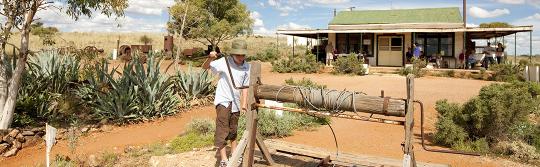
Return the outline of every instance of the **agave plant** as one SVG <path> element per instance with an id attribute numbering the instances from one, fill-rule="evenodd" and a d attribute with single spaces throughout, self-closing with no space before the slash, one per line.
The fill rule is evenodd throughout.
<path id="1" fill-rule="evenodd" d="M 215 91 L 215 86 L 213 83 L 213 75 L 209 74 L 207 70 L 201 71 L 194 71 L 190 65 L 187 72 L 181 71 L 176 70 L 176 74 L 174 77 L 176 82 L 174 82 L 176 90 L 181 97 L 190 102 L 200 99 L 211 98 Z"/>
<path id="2" fill-rule="evenodd" d="M 41 121 L 47 120 L 51 121 L 64 119 L 72 116 L 80 101 L 74 95 L 72 91 L 76 89 L 79 75 L 79 69 L 80 61 L 68 55 L 63 55 L 53 51 L 44 51 L 35 56 L 31 57 L 27 63 L 27 69 L 23 74 L 21 87 L 18 93 L 16 109 L 19 114 L 27 114 L 24 116 Z M 12 63 L 6 63 L 6 75 L 14 66 L 15 60 L 11 58 L 6 58 L 5 62 L 13 62 Z"/>
<path id="3" fill-rule="evenodd" d="M 137 58 L 125 64 L 122 74 L 115 78 L 114 76 L 117 71 L 117 67 L 109 72 L 107 63 L 102 60 L 101 64 L 95 65 L 96 74 L 89 75 L 89 82 L 85 88 L 80 90 L 80 94 L 86 98 L 95 110 L 95 115 L 100 119 L 108 119 L 122 123 L 133 121 L 139 121 L 174 114 L 179 100 L 174 94 L 172 80 L 167 76 L 159 72 L 161 59 L 157 59 L 150 53 L 146 66 Z"/>

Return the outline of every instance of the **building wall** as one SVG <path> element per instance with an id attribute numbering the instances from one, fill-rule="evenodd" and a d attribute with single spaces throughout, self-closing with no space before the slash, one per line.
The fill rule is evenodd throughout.
<path id="1" fill-rule="evenodd" d="M 461 55 L 463 48 L 463 32 L 456 32 L 455 34 L 455 38 L 454 42 L 455 46 L 454 49 L 455 47 L 454 54 L 455 52 L 455 57 L 458 58 L 459 56 L 460 53 Z"/>

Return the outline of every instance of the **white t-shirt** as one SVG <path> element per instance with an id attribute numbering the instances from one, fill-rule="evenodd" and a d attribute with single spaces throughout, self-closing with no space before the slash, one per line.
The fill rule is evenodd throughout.
<path id="1" fill-rule="evenodd" d="M 214 101 L 214 105 L 218 105 L 220 104 L 226 107 L 229 107 L 229 103 L 233 102 L 231 111 L 236 112 L 240 111 L 240 90 L 235 89 L 230 80 L 230 76 L 228 70 L 225 60 L 225 57 L 223 57 L 210 63 L 210 68 L 213 74 L 219 75 L 219 80 L 217 84 L 217 87 Z M 249 78 L 250 71 L 250 67 L 249 63 L 245 62 L 240 67 L 234 62 L 233 57 L 228 58 L 228 59 L 236 86 L 240 87 L 243 86 L 248 86 L 250 82 L 250 76 Z"/>
<path id="2" fill-rule="evenodd" d="M 486 46 L 484 50 L 486 53 L 487 51 L 487 53 L 486 57 L 490 57 L 495 58 L 496 56 L 496 52 L 495 48 L 490 46 Z"/>

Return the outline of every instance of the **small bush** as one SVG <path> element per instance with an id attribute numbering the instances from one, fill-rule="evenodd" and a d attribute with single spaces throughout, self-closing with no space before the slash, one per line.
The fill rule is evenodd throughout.
<path id="1" fill-rule="evenodd" d="M 205 135 L 209 135 L 214 134 L 216 126 L 213 120 L 207 119 L 193 119 L 187 126 L 188 131 L 191 132 L 198 134 Z"/>
<path id="2" fill-rule="evenodd" d="M 285 82 L 287 85 L 296 86 L 307 87 L 312 88 L 325 89 L 328 87 L 325 85 L 319 84 L 310 80 L 309 78 L 302 78 L 302 80 L 295 81 L 293 78 L 288 78 L 290 79 L 285 80 Z"/>
<path id="3" fill-rule="evenodd" d="M 366 69 L 364 69 L 363 64 L 364 64 L 363 60 L 358 59 L 356 54 L 352 54 L 344 58 L 338 58 L 336 62 L 335 63 L 335 68 L 334 66 L 335 73 L 344 74 L 364 75 L 365 75 Z"/>
<path id="4" fill-rule="evenodd" d="M 273 62 L 279 59 L 279 54 L 277 49 L 275 48 L 277 47 L 269 47 L 259 52 L 257 52 L 255 56 L 248 56 L 247 59 L 249 61 L 254 61 L 258 60 L 264 62 Z"/>
<path id="5" fill-rule="evenodd" d="M 537 98 L 540 88 L 538 84 L 530 82 L 513 82 L 502 84 L 493 84 L 482 88 L 478 96 L 471 99 L 462 105 L 455 103 L 450 103 L 446 100 L 441 100 L 436 103 L 436 109 L 438 113 L 438 121 L 436 124 L 437 131 L 434 136 L 434 142 L 459 150 L 481 152 L 495 152 L 498 150 L 492 147 L 500 142 L 511 141 L 517 141 L 522 142 L 529 147 L 535 148 L 540 146 L 540 132 L 537 126 L 530 120 L 531 116 L 538 114 L 539 104 L 539 99 Z"/>
<path id="6" fill-rule="evenodd" d="M 214 134 L 216 125 L 212 120 L 208 119 L 193 119 L 187 126 L 187 131 L 184 135 L 177 137 L 171 141 L 170 146 L 171 144 L 171 149 L 177 152 L 183 152 L 190 151 L 195 148 L 200 148 L 210 146 L 213 144 L 214 138 Z"/>
<path id="7" fill-rule="evenodd" d="M 504 155 L 510 156 L 512 158 L 520 161 L 527 162 L 536 162 L 540 159 L 540 155 L 535 147 L 531 146 L 526 143 L 519 141 L 514 141 L 510 142 L 504 141 L 497 143 L 494 147 L 494 152 Z"/>
<path id="8" fill-rule="evenodd" d="M 413 59 L 413 67 L 411 67 L 401 68 L 398 73 L 399 75 L 406 76 L 410 74 L 416 75 L 415 76 L 416 78 L 424 76 L 425 72 L 422 69 L 426 67 L 426 64 L 424 60 L 418 59 Z"/>
<path id="9" fill-rule="evenodd" d="M 265 109 L 260 109 L 258 113 L 258 131 L 262 136 L 267 137 L 284 137 L 291 136 L 294 130 L 305 130 L 313 128 L 330 122 L 329 118 L 323 118 L 315 117 L 304 114 L 287 112 L 283 112 L 283 116 L 277 116 L 273 110 Z M 242 115 L 239 121 L 239 131 L 242 132 L 245 130 L 246 116 Z"/>
<path id="10" fill-rule="evenodd" d="M 182 152 L 191 151 L 195 148 L 200 148 L 210 146 L 213 144 L 214 139 L 213 135 L 205 135 L 194 133 L 188 133 L 184 135 L 176 138 L 171 141 L 170 145 L 173 150 L 177 152 Z"/>
<path id="11" fill-rule="evenodd" d="M 497 81 L 509 82 L 516 81 L 524 81 L 524 77 L 523 77 L 522 73 L 524 69 L 524 66 L 517 65 L 517 66 L 510 64 L 497 64 L 490 66 L 490 70 L 494 72 L 493 76 L 490 77 L 490 80 Z"/>
<path id="12" fill-rule="evenodd" d="M 316 57 L 316 56 L 312 54 L 309 54 L 305 55 L 289 56 L 286 58 L 282 59 L 272 62 L 272 71 L 282 73 L 315 73 L 319 71 L 321 69 L 322 65 L 321 63 L 317 62 Z"/>

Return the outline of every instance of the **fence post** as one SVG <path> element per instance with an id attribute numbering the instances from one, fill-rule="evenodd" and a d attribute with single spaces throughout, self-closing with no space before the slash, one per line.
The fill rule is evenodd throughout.
<path id="1" fill-rule="evenodd" d="M 523 74 L 526 81 L 530 81 L 529 74 L 529 66 L 527 66 L 529 65 L 525 66 L 524 73 L 525 74 Z"/>
<path id="2" fill-rule="evenodd" d="M 404 154 L 404 161 L 403 166 L 412 167 L 416 167 L 415 156 L 414 157 L 413 145 L 413 141 L 412 143 L 413 138 L 414 116 L 414 79 L 415 75 L 409 74 L 406 79 L 407 89 L 406 111 L 405 118 L 405 131 Z"/>

